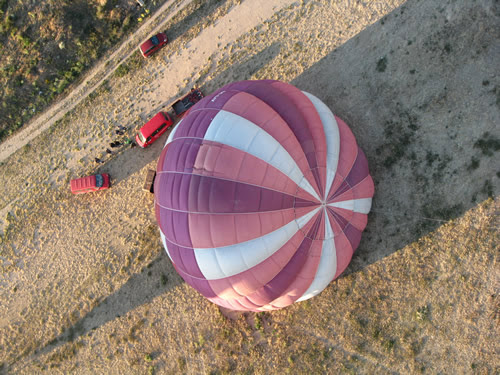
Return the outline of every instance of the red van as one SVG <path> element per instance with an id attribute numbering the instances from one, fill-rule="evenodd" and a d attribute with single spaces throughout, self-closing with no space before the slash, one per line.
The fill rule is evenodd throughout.
<path id="1" fill-rule="evenodd" d="M 164 112 L 159 112 L 150 120 L 144 125 L 141 128 L 136 136 L 136 141 L 139 146 L 143 148 L 147 147 L 155 141 L 169 128 L 173 125 L 173 121 L 168 113 Z"/>
<path id="2" fill-rule="evenodd" d="M 108 189 L 110 185 L 110 178 L 108 174 L 104 173 L 74 179 L 70 181 L 71 191 L 74 194 L 79 194 L 101 190 Z"/>
<path id="3" fill-rule="evenodd" d="M 142 55 L 146 58 L 150 56 L 155 52 L 162 47 L 167 44 L 168 40 L 168 39 L 165 33 L 161 32 L 160 32 L 146 41 L 140 45 L 140 51 Z"/>

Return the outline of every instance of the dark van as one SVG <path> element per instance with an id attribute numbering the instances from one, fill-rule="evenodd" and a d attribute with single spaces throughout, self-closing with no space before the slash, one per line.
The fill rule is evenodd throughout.
<path id="1" fill-rule="evenodd" d="M 164 112 L 159 112 L 150 120 L 144 125 L 141 128 L 136 136 L 136 141 L 139 146 L 143 148 L 147 147 L 155 141 L 169 128 L 173 125 L 173 121 L 168 113 Z"/>

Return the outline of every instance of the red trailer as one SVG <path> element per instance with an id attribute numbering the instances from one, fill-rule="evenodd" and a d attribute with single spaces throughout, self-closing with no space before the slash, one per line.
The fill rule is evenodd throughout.
<path id="1" fill-rule="evenodd" d="M 74 179 L 70 181 L 71 192 L 74 194 L 79 194 L 107 189 L 110 187 L 110 178 L 107 173 L 103 173 Z"/>

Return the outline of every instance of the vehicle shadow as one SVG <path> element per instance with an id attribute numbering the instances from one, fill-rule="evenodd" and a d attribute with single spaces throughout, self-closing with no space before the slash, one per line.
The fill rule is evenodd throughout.
<path id="1" fill-rule="evenodd" d="M 333 112 L 350 126 L 360 146 L 366 154 L 375 184 L 375 193 L 366 231 L 347 273 L 355 272 L 413 242 L 449 220 L 456 218 L 490 196 L 497 196 L 499 192 L 498 166 L 495 162 L 495 154 L 498 149 L 498 126 L 500 122 L 497 77 L 494 61 L 498 61 L 498 46 L 492 31 L 500 27 L 490 8 L 490 1 L 471 3 L 465 2 L 456 9 L 430 0 L 408 0 L 405 4 L 361 32 L 294 79 L 291 83 L 323 100 Z M 473 20 L 485 20 L 483 24 Z"/>
<path id="2" fill-rule="evenodd" d="M 134 309 L 150 302 L 155 298 L 174 288 L 183 282 L 181 278 L 174 269 L 165 251 L 162 248 L 157 257 L 148 264 L 140 273 L 132 275 L 128 281 L 115 292 L 98 303 L 92 310 L 82 317 L 58 336 L 52 339 L 44 346 L 36 351 L 33 355 L 41 355 L 49 353 L 58 347 L 68 342 L 74 341 L 83 336 L 113 320 L 118 319 Z"/>

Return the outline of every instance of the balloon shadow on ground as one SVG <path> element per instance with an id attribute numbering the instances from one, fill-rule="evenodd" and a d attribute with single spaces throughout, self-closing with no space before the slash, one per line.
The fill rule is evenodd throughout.
<path id="1" fill-rule="evenodd" d="M 139 273 L 132 275 L 130 279 L 114 293 L 105 298 L 96 305 L 93 309 L 58 336 L 54 338 L 43 347 L 35 352 L 34 355 L 41 355 L 46 354 L 67 342 L 74 341 L 109 322 L 119 318 L 138 307 L 151 302 L 155 298 L 173 289 L 184 281 L 181 278 L 174 269 L 166 253 L 162 249 L 156 258 L 152 261 Z"/>
<path id="2" fill-rule="evenodd" d="M 366 155 L 375 184 L 375 194 L 366 232 L 346 274 L 357 271 L 411 243 L 448 221 L 458 217 L 488 197 L 498 195 L 499 189 L 498 167 L 495 163 L 495 153 L 498 149 L 499 104 L 496 68 L 500 54 L 493 30 L 499 30 L 499 22 L 490 9 L 488 1 L 462 4 L 456 7 L 427 0 L 423 1 L 409 0 L 403 5 L 368 27 L 297 77 L 292 82 L 296 87 L 313 94 L 325 102 L 332 111 L 349 125 Z"/>
<path id="3" fill-rule="evenodd" d="M 127 178 L 158 158 L 169 134 L 171 129 L 164 134 L 154 143 L 145 149 L 138 147 L 131 148 L 128 146 L 123 146 L 114 153 L 111 158 L 96 168 L 95 173 L 110 173 L 113 183 L 117 183 Z M 243 79 L 247 78 L 261 66 L 266 64 L 273 60 L 279 53 L 281 48 L 280 43 L 274 43 L 249 58 L 232 65 L 211 80 L 206 84 L 200 87 L 201 91 L 206 95 L 234 79 Z M 174 100 L 169 100 L 161 104 L 145 115 L 145 118 L 151 118 L 157 113 L 162 110 L 168 110 Z M 245 77 L 238 77 L 238 72 L 245 72 Z M 178 121 L 177 118 L 174 127 Z"/>

